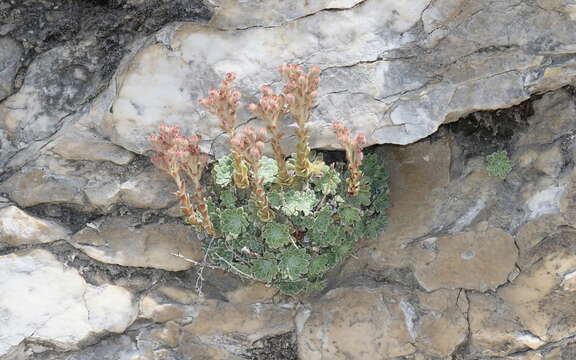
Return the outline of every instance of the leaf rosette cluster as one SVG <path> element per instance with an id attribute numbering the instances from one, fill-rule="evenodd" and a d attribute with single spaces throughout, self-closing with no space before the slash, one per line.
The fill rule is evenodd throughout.
<path id="1" fill-rule="evenodd" d="M 367 141 L 362 133 L 352 137 L 349 129 L 341 122 L 333 122 L 335 134 L 345 152 L 347 161 L 327 164 L 319 154 L 314 155 L 309 146 L 309 118 L 316 99 L 321 69 L 313 67 L 307 75 L 299 65 L 280 66 L 281 74 L 286 83 L 282 94 L 274 94 L 270 87 L 262 86 L 260 103 L 248 105 L 249 110 L 266 123 L 266 128 L 256 130 L 249 127 L 237 132 L 237 110 L 241 94 L 231 87 L 236 75 L 229 73 L 218 89 L 212 89 L 209 96 L 200 100 L 201 105 L 220 120 L 220 127 L 229 139 L 230 153 L 208 165 L 208 155 L 199 148 L 199 135 L 183 136 L 177 127 L 161 125 L 159 135 L 149 137 L 157 153 L 152 159 L 154 164 L 173 178 L 178 188 L 177 193 L 186 222 L 205 235 L 203 241 L 206 256 L 203 265 L 227 270 L 246 279 L 263 282 L 276 287 L 285 293 L 294 294 L 324 288 L 327 273 L 351 254 L 358 239 L 378 237 L 385 225 L 389 191 L 388 176 L 381 157 L 374 153 L 368 155 L 363 149 Z M 295 133 L 297 141 L 295 153 L 287 156 L 282 152 L 280 122 L 289 113 L 297 126 Z M 271 144 L 273 157 L 264 156 L 265 143 Z M 187 188 L 192 188 L 193 196 L 188 195 Z"/>

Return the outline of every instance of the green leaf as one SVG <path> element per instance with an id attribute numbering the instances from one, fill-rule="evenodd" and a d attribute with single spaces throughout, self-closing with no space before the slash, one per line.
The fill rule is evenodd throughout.
<path id="1" fill-rule="evenodd" d="M 381 234 L 384 229 L 386 224 L 387 218 L 385 215 L 381 214 L 378 215 L 373 218 L 369 219 L 366 224 L 366 232 L 365 236 L 368 238 L 375 238 L 379 235 Z"/>
<path id="2" fill-rule="evenodd" d="M 306 216 L 310 215 L 314 207 L 317 202 L 316 195 L 314 191 L 308 190 L 306 191 L 292 191 L 286 194 L 286 196 L 284 200 L 284 204 L 282 209 L 285 214 L 289 216 L 294 216 L 301 212 Z"/>
<path id="3" fill-rule="evenodd" d="M 314 230 L 319 232 L 324 233 L 328 230 L 328 228 L 333 222 L 332 216 L 332 212 L 329 208 L 325 207 L 319 212 L 318 213 L 314 223 Z"/>
<path id="4" fill-rule="evenodd" d="M 314 221 L 315 219 L 311 216 L 297 216 L 299 215 L 290 217 L 290 219 L 293 225 L 302 229 L 312 229 L 314 226 Z"/>
<path id="5" fill-rule="evenodd" d="M 343 206 L 338 210 L 338 214 L 340 218 L 341 223 L 345 226 L 351 226 L 360 221 L 361 219 L 361 210 L 357 208 L 349 206 Z"/>
<path id="6" fill-rule="evenodd" d="M 309 266 L 309 270 L 308 275 L 312 277 L 318 277 L 322 275 L 330 269 L 331 260 L 331 256 L 328 254 L 321 254 L 323 255 L 316 256 L 311 262 Z"/>
<path id="7" fill-rule="evenodd" d="M 247 248 L 250 252 L 261 253 L 264 249 L 264 245 L 261 238 L 256 236 L 248 230 L 243 234 L 237 238 L 232 241 L 231 243 L 235 250 L 241 252 L 245 251 Z"/>
<path id="8" fill-rule="evenodd" d="M 220 193 L 220 200 L 223 206 L 227 208 L 231 208 L 235 207 L 237 199 L 236 196 L 232 190 L 226 190 Z"/>
<path id="9" fill-rule="evenodd" d="M 224 187 L 228 186 L 231 182 L 234 171 L 233 166 L 233 160 L 231 156 L 227 155 L 218 160 L 214 165 L 212 172 L 214 179 L 215 183 L 220 186 Z"/>
<path id="10" fill-rule="evenodd" d="M 336 224 L 332 224 L 328 227 L 327 231 L 324 236 L 326 245 L 324 246 L 334 246 L 340 244 L 344 241 L 346 235 L 345 234 L 344 229 L 340 226 Z"/>
<path id="11" fill-rule="evenodd" d="M 283 281 L 278 283 L 278 288 L 283 292 L 287 294 L 297 294 L 303 292 L 306 288 L 308 284 L 305 280 L 300 280 L 298 281 Z"/>
<path id="12" fill-rule="evenodd" d="M 281 192 L 279 192 L 271 190 L 272 191 L 268 191 L 266 195 L 270 205 L 273 209 L 280 209 L 283 203 L 283 197 Z"/>
<path id="13" fill-rule="evenodd" d="M 263 183 L 266 184 L 276 181 L 276 177 L 278 173 L 278 166 L 275 160 L 271 158 L 263 156 L 260 161 L 260 167 L 258 171 L 259 176 L 263 178 Z"/>
<path id="14" fill-rule="evenodd" d="M 278 267 L 277 263 L 275 259 L 258 259 L 253 262 L 253 266 L 252 270 L 255 277 L 262 281 L 269 282 L 273 280 L 276 275 L 278 271 Z"/>
<path id="15" fill-rule="evenodd" d="M 252 269 L 247 265 L 242 263 L 236 262 L 237 263 L 233 263 L 233 268 L 231 265 L 229 268 L 230 271 L 242 277 L 246 278 L 250 278 L 254 275 L 252 273 Z"/>
<path id="16" fill-rule="evenodd" d="M 273 222 L 265 223 L 263 230 L 262 235 L 266 243 L 269 247 L 273 249 L 277 249 L 283 247 L 291 242 L 291 237 L 288 225 Z"/>
<path id="17" fill-rule="evenodd" d="M 341 175 L 335 168 L 326 166 L 323 172 L 323 177 L 319 178 L 313 178 L 313 183 L 321 190 L 322 194 L 326 195 L 335 194 L 338 188 L 338 186 L 341 182 Z"/>
<path id="18" fill-rule="evenodd" d="M 334 250 L 334 253 L 336 256 L 337 263 L 341 262 L 341 261 L 349 255 L 353 248 L 353 245 L 349 243 L 336 247 Z"/>
<path id="19" fill-rule="evenodd" d="M 247 219 L 242 208 L 237 208 L 233 209 L 227 209 L 221 212 L 221 228 L 225 235 L 228 235 L 233 238 L 237 238 L 241 233 L 245 231 L 249 224 Z"/>
<path id="20" fill-rule="evenodd" d="M 367 180 L 370 185 L 371 192 L 374 194 L 383 192 L 387 192 L 388 186 L 388 173 L 386 170 L 384 162 L 382 158 L 376 154 L 367 154 L 362 161 L 361 170 L 365 179 Z"/>
<path id="21" fill-rule="evenodd" d="M 300 248 L 288 248 L 279 254 L 279 269 L 283 279 L 295 280 L 299 279 L 302 275 L 308 273 L 308 266 L 311 259 L 310 255 L 306 253 L 306 249 Z"/>

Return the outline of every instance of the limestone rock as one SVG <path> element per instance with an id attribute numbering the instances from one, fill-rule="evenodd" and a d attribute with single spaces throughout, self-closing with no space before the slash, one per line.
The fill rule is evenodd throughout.
<path id="1" fill-rule="evenodd" d="M 43 168 L 33 168 L 16 173 L 0 186 L 0 191 L 6 192 L 12 200 L 22 207 L 27 207 L 47 203 L 63 203 L 84 204 L 81 188 L 81 182 L 75 179 L 54 174 Z"/>
<path id="2" fill-rule="evenodd" d="M 414 259 L 407 245 L 415 238 L 419 238 L 428 234 L 435 223 L 438 206 L 443 200 L 439 195 L 442 189 L 448 185 L 450 181 L 449 169 L 450 165 L 450 147 L 448 141 L 441 140 L 433 143 L 420 142 L 407 147 L 392 147 L 383 149 L 382 154 L 390 174 L 390 188 L 395 190 L 390 192 L 390 206 L 387 211 L 388 221 L 385 232 L 377 239 L 366 244 L 364 248 L 360 249 L 358 254 L 361 261 L 351 258 L 347 264 L 346 272 L 353 271 L 359 267 L 368 266 L 375 269 L 379 269 L 385 266 L 403 267 L 413 263 Z M 449 223 L 451 219 L 447 219 L 445 212 L 437 225 Z"/>
<path id="3" fill-rule="evenodd" d="M 229 354 L 242 355 L 252 343 L 264 337 L 287 333 L 294 330 L 294 324 L 293 320 L 294 310 L 291 305 L 257 303 L 251 304 L 238 304 L 208 300 L 196 306 L 197 313 L 192 322 L 188 325 L 182 327 L 183 337 L 188 338 L 194 343 L 203 346 L 207 346 L 219 351 L 226 350 Z M 219 359 L 223 357 L 215 357 Z"/>
<path id="4" fill-rule="evenodd" d="M 55 223 L 37 218 L 26 213 L 15 206 L 9 206 L 0 209 L 0 241 L 12 246 L 17 246 L 31 244 L 47 243 L 58 240 L 68 239 L 69 235 L 67 230 L 63 227 Z"/>
<path id="5" fill-rule="evenodd" d="M 104 209 L 104 210 L 108 209 L 113 205 L 117 203 L 120 198 L 120 183 L 115 179 L 111 179 L 108 181 L 97 181 L 90 183 L 84 188 L 84 192 L 90 203 L 93 207 Z"/>
<path id="6" fill-rule="evenodd" d="M 47 343 L 64 350 L 78 349 L 79 343 L 88 340 L 93 336 L 109 333 L 121 333 L 136 319 L 137 311 L 131 293 L 123 288 L 111 285 L 96 286 L 88 285 L 75 269 L 67 268 L 49 252 L 44 250 L 32 250 L 0 257 L 0 276 L 3 280 L 0 284 L 0 311 L 3 325 L 0 329 L 0 355 L 5 354 L 22 341 L 27 339 Z"/>
<path id="7" fill-rule="evenodd" d="M 12 94 L 13 88 L 13 82 L 19 68 L 22 55 L 23 52 L 20 44 L 10 38 L 0 36 L 0 100 L 1 100 Z"/>
<path id="8" fill-rule="evenodd" d="M 470 324 L 471 344 L 472 352 L 480 356 L 503 356 L 524 350 L 528 348 L 536 349 L 544 345 L 544 341 L 525 329 L 520 320 L 511 307 L 498 297 L 486 294 L 472 293 L 469 295 L 470 305 L 470 310 L 469 314 Z"/>
<path id="9" fill-rule="evenodd" d="M 415 275 L 421 285 L 426 289 L 430 291 L 442 288 L 462 288 L 483 291 L 493 289 L 506 282 L 508 276 L 514 268 L 518 252 L 511 235 L 499 229 L 489 227 L 485 224 L 481 224 L 475 231 L 429 239 L 424 244 L 429 246 L 423 249 L 421 255 L 429 254 L 427 261 L 416 262 L 415 269 Z"/>
<path id="10" fill-rule="evenodd" d="M 570 133 L 574 128 L 574 124 L 573 120 L 576 115 L 576 106 L 571 99 L 571 95 L 567 91 L 561 90 L 559 91 L 551 92 L 543 95 L 541 99 L 533 102 L 534 112 L 534 116 L 530 119 L 531 127 L 518 139 L 518 145 L 541 144 L 549 144 L 563 135 Z"/>
<path id="11" fill-rule="evenodd" d="M 176 187 L 173 180 L 169 176 L 152 167 L 147 168 L 147 169 L 120 185 L 119 194 L 122 201 L 128 206 L 140 208 L 151 208 L 156 209 L 165 208 L 177 202 L 177 198 L 173 195 L 176 191 Z"/>
<path id="12" fill-rule="evenodd" d="M 150 319 L 155 322 L 160 323 L 178 319 L 181 320 L 185 313 L 182 307 L 180 307 L 174 304 L 167 303 L 163 304 L 152 296 L 144 296 L 140 301 L 140 317 Z"/>
<path id="13" fill-rule="evenodd" d="M 307 309 L 301 309 L 296 320 L 300 356 L 304 359 L 372 359 L 381 358 L 386 359 L 414 354 L 418 350 L 438 356 L 448 356 L 466 337 L 467 326 L 465 318 L 466 304 L 458 300 L 457 292 L 444 290 L 430 294 L 420 293 L 412 294 L 401 288 L 387 286 L 373 289 L 363 287 L 353 288 L 338 288 L 329 292 Z"/>
<path id="14" fill-rule="evenodd" d="M 232 0 L 215 0 L 217 7 L 214 15 L 210 21 L 210 24 L 215 27 L 227 29 L 239 29 L 257 26 L 277 26 L 304 16 L 308 16 L 317 12 L 327 9 L 345 9 L 353 7 L 363 0 L 322 0 L 311 2 L 300 2 L 288 3 L 280 0 L 268 1 L 264 2 L 260 0 L 247 2 L 240 2 Z M 273 11 L 262 11 L 262 5 L 275 10 Z"/>
<path id="15" fill-rule="evenodd" d="M 109 161 L 121 165 L 126 165 L 134 158 L 134 154 L 102 138 L 93 132 L 76 128 L 72 128 L 64 132 L 51 143 L 49 147 L 53 152 L 67 159 L 74 160 L 103 161 Z"/>
<path id="16" fill-rule="evenodd" d="M 572 60 L 552 61 L 570 51 L 576 25 L 563 13 L 521 4 L 511 7 L 497 0 L 480 3 L 441 1 L 430 3 L 421 0 L 404 5 L 397 2 L 368 0 L 360 2 L 350 0 L 315 2 L 311 5 L 287 4 L 281 1 L 267 2 L 266 11 L 261 11 L 257 2 L 220 1 L 217 13 L 209 26 L 182 25 L 162 38 L 162 43 L 143 48 L 125 71 L 117 75 L 121 84 L 111 112 L 102 129 L 116 143 L 139 154 L 150 148 L 144 137 L 155 131 L 160 120 L 181 125 L 213 141 L 219 134 L 215 120 L 196 105 L 196 101 L 229 70 L 238 73 L 238 85 L 249 103 L 253 100 L 260 83 L 278 84 L 277 65 L 289 62 L 318 65 L 323 69 L 321 94 L 311 127 L 312 147 L 340 147 L 325 124 L 335 119 L 345 119 L 353 129 L 362 129 L 368 136 L 368 143 L 406 144 L 428 136 L 442 124 L 479 109 L 495 109 L 519 103 L 534 93 L 558 88 L 568 83 L 576 74 L 568 71 Z M 489 22 L 496 36 L 486 36 L 485 24 Z M 243 110 L 240 115 L 242 123 L 251 117 Z M 269 59 L 265 64 L 255 59 L 254 54 Z M 325 7 L 343 9 L 339 11 L 317 11 Z M 546 47 L 543 39 L 549 39 L 556 47 Z M 509 18 L 523 19 L 509 27 Z M 422 21 L 422 30 L 415 25 Z M 341 23 L 350 26 L 333 27 Z"/>
<path id="17" fill-rule="evenodd" d="M 75 234 L 71 240 L 72 244 L 94 259 L 107 263 L 128 266 L 149 267 L 174 271 L 179 271 L 191 268 L 192 264 L 171 254 L 180 252 L 185 257 L 198 261 L 202 258 L 201 246 L 190 226 L 182 224 L 154 224 L 139 226 L 133 219 L 126 217 L 112 217 L 104 220 L 98 229 L 87 227 Z"/>
<path id="18" fill-rule="evenodd" d="M 497 293 L 517 315 L 526 329 L 535 336 L 545 342 L 556 341 L 568 337 L 576 332 L 576 313 L 573 305 L 576 301 L 574 269 L 576 265 L 576 249 L 575 245 L 576 235 L 573 231 L 562 231 L 550 235 L 536 246 L 524 254 L 524 270 L 512 283 L 500 289 Z"/>

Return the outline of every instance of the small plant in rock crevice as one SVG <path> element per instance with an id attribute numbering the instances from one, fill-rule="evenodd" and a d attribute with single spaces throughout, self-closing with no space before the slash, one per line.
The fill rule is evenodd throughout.
<path id="1" fill-rule="evenodd" d="M 205 260 L 197 265 L 227 270 L 247 279 L 264 282 L 278 288 L 285 293 L 293 294 L 324 288 L 326 273 L 349 255 L 358 239 L 377 236 L 384 229 L 388 199 L 388 177 L 381 158 L 374 154 L 364 155 L 365 138 L 363 134 L 353 136 L 342 122 L 332 122 L 337 139 L 346 152 L 347 163 L 326 164 L 321 157 L 311 155 L 308 122 L 318 94 L 320 68 L 314 67 L 307 73 L 298 65 L 286 65 L 279 69 L 286 84 L 281 94 L 275 94 L 269 86 L 262 86 L 259 103 L 247 106 L 250 111 L 265 122 L 266 127 L 258 130 L 248 127 L 237 131 L 240 93 L 232 87 L 236 75 L 229 73 L 218 89 L 212 89 L 207 97 L 200 100 L 200 104 L 209 112 L 218 118 L 222 131 L 227 135 L 230 153 L 208 166 L 208 155 L 199 148 L 200 135 L 184 136 L 179 128 L 162 124 L 158 135 L 151 136 L 150 140 L 156 152 L 151 161 L 174 179 L 178 189 L 176 193 L 186 222 L 207 235 L 203 241 Z M 296 124 L 296 153 L 286 156 L 281 146 L 282 134 L 279 127 L 286 116 L 290 116 Z M 271 145 L 273 157 L 265 156 L 264 149 L 267 142 Z"/>
<path id="2" fill-rule="evenodd" d="M 502 178 L 506 178 L 512 169 L 512 163 L 506 151 L 498 151 L 486 156 L 486 168 L 490 176 Z"/>

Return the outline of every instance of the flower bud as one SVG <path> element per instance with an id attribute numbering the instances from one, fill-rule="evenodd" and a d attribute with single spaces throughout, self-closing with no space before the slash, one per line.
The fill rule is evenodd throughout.
<path id="1" fill-rule="evenodd" d="M 366 144 L 366 136 L 362 133 L 358 133 L 355 141 L 357 146 L 362 147 Z"/>

